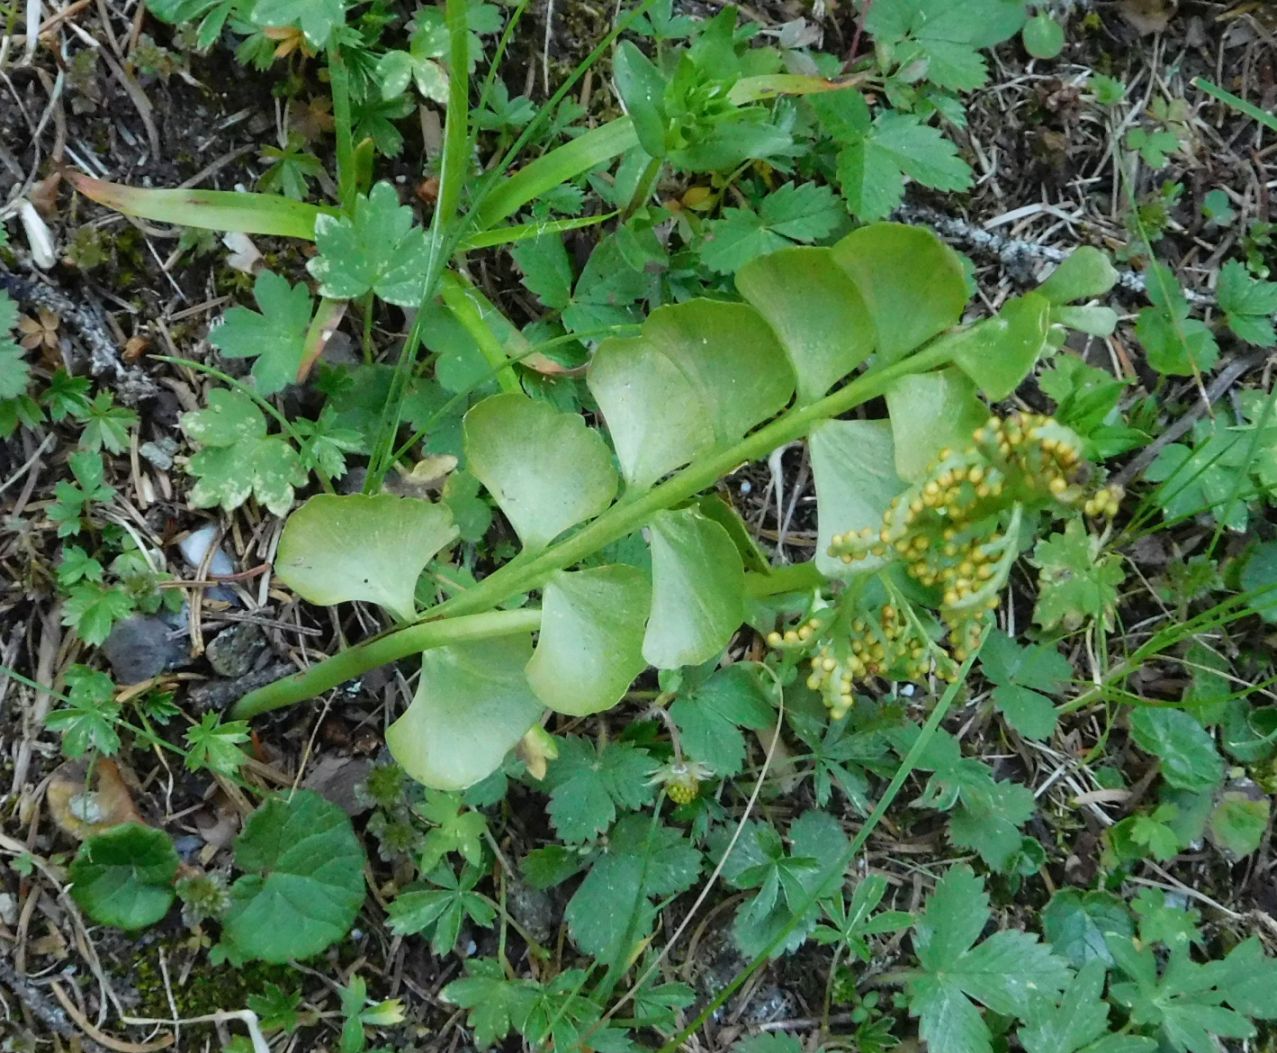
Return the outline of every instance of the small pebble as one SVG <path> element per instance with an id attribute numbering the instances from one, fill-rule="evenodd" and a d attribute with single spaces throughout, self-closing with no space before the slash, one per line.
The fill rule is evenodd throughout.
<path id="1" fill-rule="evenodd" d="M 117 683 L 125 685 L 142 682 L 183 664 L 188 658 L 187 643 L 183 640 L 175 637 L 169 625 L 159 617 L 148 615 L 135 615 L 116 623 L 101 649 L 111 666 L 113 676 Z"/>
<path id="2" fill-rule="evenodd" d="M 200 568 L 210 547 L 219 532 L 216 525 L 210 524 L 192 531 L 179 542 L 179 549 L 188 566 L 194 569 Z M 207 570 L 209 574 L 222 576 L 234 573 L 234 565 L 231 559 L 219 546 L 214 552 Z"/>
<path id="3" fill-rule="evenodd" d="M 206 656 L 214 672 L 221 676 L 229 678 L 239 678 L 248 674 L 267 645 L 264 633 L 260 627 L 250 622 L 238 622 L 222 630 L 207 645 Z"/>
<path id="4" fill-rule="evenodd" d="M 140 456 L 155 467 L 163 471 L 171 469 L 174 462 L 174 455 L 177 449 L 177 443 L 171 438 L 165 437 L 153 442 L 149 441 L 144 443 L 138 448 Z"/>

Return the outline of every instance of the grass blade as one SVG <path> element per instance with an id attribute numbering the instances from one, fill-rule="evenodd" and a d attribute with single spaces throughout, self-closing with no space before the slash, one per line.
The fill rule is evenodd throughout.
<path id="1" fill-rule="evenodd" d="M 95 202 L 122 213 L 173 225 L 229 232 L 290 237 L 313 241 L 315 221 L 320 214 L 337 214 L 337 210 L 293 200 L 283 196 L 244 192 L 189 189 L 143 189 L 93 178 L 71 170 L 66 176 L 74 189 Z"/>

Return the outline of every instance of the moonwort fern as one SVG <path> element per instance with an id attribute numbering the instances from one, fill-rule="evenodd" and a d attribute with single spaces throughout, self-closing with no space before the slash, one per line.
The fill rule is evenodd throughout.
<path id="1" fill-rule="evenodd" d="M 969 626 L 1040 517 L 1101 501 L 1085 487 L 1075 437 L 1047 421 L 1016 420 L 971 437 L 989 415 L 981 398 L 1004 398 L 1079 315 L 1067 302 L 1102 294 L 1112 278 L 1100 254 L 1083 252 L 1062 266 L 1041 289 L 1008 302 L 995 318 L 960 328 L 967 297 L 958 257 L 928 231 L 879 223 L 857 230 L 830 248 L 790 248 L 756 260 L 741 271 L 739 303 L 697 300 L 655 310 L 635 337 L 603 340 L 588 367 L 587 380 L 612 442 L 576 415 L 509 391 L 477 404 L 464 420 L 464 458 L 518 534 L 523 551 L 480 582 L 419 613 L 410 607 L 406 585 L 452 540 L 448 514 L 440 505 L 389 496 L 316 496 L 291 516 L 279 545 L 276 576 L 304 598 L 323 603 L 372 599 L 401 621 L 398 627 L 241 699 L 234 715 L 247 716 L 314 695 L 381 663 L 422 651 L 422 676 L 412 705 L 387 732 L 390 749 L 408 772 L 428 786 L 459 789 L 488 775 L 548 709 L 579 716 L 615 706 L 642 671 L 702 663 L 721 653 L 745 619 L 747 597 L 805 589 L 835 606 L 877 588 L 892 600 L 875 606 L 879 636 L 907 640 L 912 673 L 950 668 L 923 625 L 888 633 L 887 623 L 918 619 L 886 556 L 903 556 L 917 589 L 937 586 L 956 653 L 966 645 Z M 818 495 L 819 557 L 809 565 L 748 574 L 732 532 L 692 500 L 737 466 L 802 437 L 810 441 Z M 650 549 L 650 571 L 598 560 L 605 546 L 641 530 Z M 890 411 L 881 421 L 840 419 L 882 395 Z M 917 548 L 924 533 L 941 543 L 933 566 Z M 830 634 L 798 628 L 793 639 L 829 646 Z M 541 605 L 505 610 L 502 604 L 538 592 Z M 891 673 L 884 655 L 871 672 Z M 832 655 L 818 653 L 814 676 Z M 1059 475 L 1040 472 L 1045 456 Z"/>

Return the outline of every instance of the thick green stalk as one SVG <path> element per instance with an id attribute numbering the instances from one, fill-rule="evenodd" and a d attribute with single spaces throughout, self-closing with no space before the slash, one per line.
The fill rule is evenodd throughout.
<path id="1" fill-rule="evenodd" d="M 419 619 L 427 622 L 488 611 L 511 598 L 539 587 L 551 573 L 572 565 L 644 525 L 653 515 L 692 497 L 741 464 L 759 460 L 778 447 L 805 436 L 816 423 L 839 416 L 884 393 L 888 385 L 901 376 L 928 371 L 948 363 L 951 351 L 941 342 L 914 355 L 863 375 L 819 401 L 792 410 L 731 446 L 711 454 L 643 494 L 629 494 L 575 534 L 535 555 L 517 557 L 476 585 L 425 612 Z M 305 685 L 299 688 L 294 677 L 279 681 L 247 694 L 236 709 L 258 712 L 304 700 L 375 667 L 418 650 L 412 626 L 394 630 L 346 650 L 316 665 L 306 674 Z"/>
<path id="2" fill-rule="evenodd" d="M 290 688 L 300 698 L 311 697 L 333 685 L 358 676 L 369 669 L 392 661 L 411 653 L 451 644 L 536 631 L 540 627 L 541 613 L 539 609 L 521 609 L 510 611 L 493 611 L 439 621 L 419 623 L 342 652 L 307 670 L 273 683 L 270 688 Z M 260 691 L 244 696 L 231 710 L 231 719 L 246 719 L 288 704 L 294 700 L 281 691 L 273 697 Z M 337 675 L 337 681 L 327 683 L 331 675 Z"/>
<path id="3" fill-rule="evenodd" d="M 761 599 L 772 596 L 815 589 L 825 580 L 813 561 L 807 561 L 800 563 L 773 567 L 770 573 L 747 573 L 745 580 L 745 591 L 747 596 L 754 599 Z"/>

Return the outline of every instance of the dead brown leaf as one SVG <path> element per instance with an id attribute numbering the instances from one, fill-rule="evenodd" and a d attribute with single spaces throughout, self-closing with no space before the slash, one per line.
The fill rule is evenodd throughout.
<path id="1" fill-rule="evenodd" d="M 1178 8 L 1178 0 L 1119 0 L 1118 9 L 1124 19 L 1142 35 L 1149 35 L 1165 31 Z"/>
<path id="2" fill-rule="evenodd" d="M 146 823 L 136 807 L 125 775 L 114 760 L 101 757 L 95 765 L 93 774 L 96 785 L 89 785 L 86 762 L 78 760 L 64 762 L 51 776 L 46 792 L 50 813 L 58 827 L 75 839 L 81 841 L 120 824 L 129 822 Z"/>

